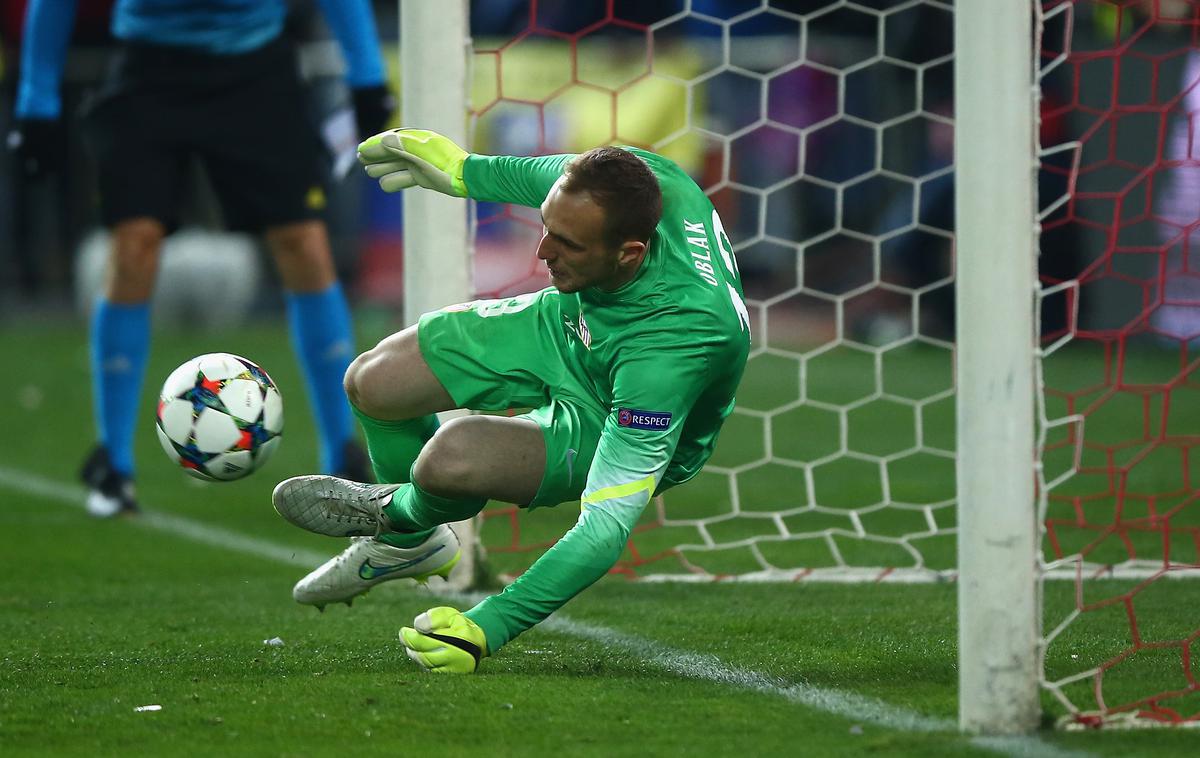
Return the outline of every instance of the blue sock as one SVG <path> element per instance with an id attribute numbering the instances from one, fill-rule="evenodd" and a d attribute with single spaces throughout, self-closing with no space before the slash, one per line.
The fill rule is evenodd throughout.
<path id="1" fill-rule="evenodd" d="M 323 291 L 301 293 L 287 292 L 285 296 L 292 342 L 301 363 L 310 399 L 318 422 L 320 468 L 324 473 L 338 472 L 343 466 L 343 445 L 353 438 L 352 416 L 343 387 L 344 374 L 354 356 L 354 346 L 350 313 L 341 286 L 336 283 Z"/>
<path id="2" fill-rule="evenodd" d="M 127 476 L 133 476 L 133 436 L 150 343 L 150 311 L 148 303 L 130 304 L 114 304 L 100 298 L 95 305 L 89 335 L 91 374 L 95 417 L 100 441 L 109 451 L 112 464 L 117 471 Z"/>

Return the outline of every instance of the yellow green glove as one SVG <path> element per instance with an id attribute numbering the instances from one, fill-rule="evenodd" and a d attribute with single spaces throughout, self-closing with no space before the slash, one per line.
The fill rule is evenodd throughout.
<path id="1" fill-rule="evenodd" d="M 396 192 L 415 185 L 457 197 L 466 197 L 467 191 L 463 179 L 463 166 L 468 153 L 448 138 L 433 131 L 418 129 L 395 129 L 376 134 L 358 145 L 358 158 L 372 178 L 378 179 L 382 189 L 387 192 Z"/>
<path id="2" fill-rule="evenodd" d="M 480 659 L 487 655 L 487 644 L 485 635 L 482 629 L 458 610 L 450 607 L 436 607 L 419 615 L 415 618 L 413 627 L 402 627 L 399 634 L 410 658 L 426 669 L 435 673 L 472 673 L 477 669 Z"/>

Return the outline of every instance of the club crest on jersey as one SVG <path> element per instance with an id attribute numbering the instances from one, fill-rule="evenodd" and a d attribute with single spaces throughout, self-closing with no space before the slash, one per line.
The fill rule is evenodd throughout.
<path id="1" fill-rule="evenodd" d="M 591 339 L 591 334 L 585 319 L 580 312 L 578 323 L 572 320 L 569 315 L 563 314 L 564 324 L 569 332 L 577 336 L 583 344 L 585 348 L 590 349 Z"/>
<path id="2" fill-rule="evenodd" d="M 582 312 L 580 314 L 578 325 L 578 334 L 582 342 L 586 348 L 590 349 L 591 339 L 591 333 L 586 321 Z"/>
<path id="3" fill-rule="evenodd" d="M 625 408 L 619 408 L 618 413 L 618 425 L 624 427 L 655 431 L 656 430 L 664 430 L 668 428 L 671 420 L 672 414 L 668 412 L 659 412 L 647 411 Z"/>

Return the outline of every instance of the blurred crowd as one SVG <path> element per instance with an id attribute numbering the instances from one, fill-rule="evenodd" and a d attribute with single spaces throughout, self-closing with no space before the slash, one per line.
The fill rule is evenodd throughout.
<path id="1" fill-rule="evenodd" d="M 496 96 L 474 94 L 476 150 L 483 152 L 547 152 L 609 140 L 661 145 L 710 191 L 738 249 L 748 297 L 764 300 L 805 288 L 796 308 L 839 303 L 847 336 L 876 344 L 915 331 L 948 340 L 953 330 L 953 128 L 952 15 L 942 4 L 919 4 L 888 15 L 881 40 L 878 17 L 844 7 L 808 18 L 804 27 L 786 14 L 757 13 L 722 29 L 722 22 L 761 6 L 749 0 L 694 0 L 691 15 L 654 33 L 655 70 L 695 80 L 690 100 L 677 90 L 622 89 L 590 106 L 561 97 L 567 108 L 498 108 L 491 99 L 525 100 L 514 86 Z M 80 139 L 76 113 L 93 93 L 112 45 L 106 20 L 112 0 L 80 0 L 64 84 L 61 144 L 56 163 L 28 173 L 13 165 L 10 152 L 0 158 L 0 313 L 33 306 L 83 304 L 99 277 L 97 227 L 94 167 Z M 469 4 L 475 47 L 508 55 L 508 75 L 535 79 L 562 65 L 553 45 L 572 35 L 586 34 L 577 51 L 612 48 L 608 66 L 641 65 L 645 53 L 625 54 L 644 26 L 672 17 L 684 6 L 680 0 L 619 0 L 611 5 L 618 23 L 604 24 L 605 0 L 562 3 L 494 0 Z M 333 145 L 326 156 L 331 188 L 325 213 L 337 268 L 353 300 L 397 306 L 402 292 L 399 199 L 384 195 L 343 163 Z M 202 175 L 196 174 L 185 225 L 192 234 L 169 244 L 161 283 L 226 249 L 236 268 L 256 267 L 237 280 L 256 293 L 253 303 L 269 302 L 278 284 L 242 252 L 206 236 L 222 228 L 221 214 Z M 294 1 L 286 32 L 298 41 L 313 122 L 326 125 L 350 103 L 338 56 L 313 2 Z M 1070 67 L 1061 66 L 1043 80 L 1042 142 L 1047 145 L 1078 139 L 1089 126 L 1074 108 L 1087 94 L 1115 90 L 1111 71 L 1090 70 L 1082 83 Z M 1066 205 L 1046 219 L 1040 268 L 1047 284 L 1070 279 L 1086 269 L 1091 232 Z M 0 134 L 9 132 L 21 41 L 24 0 L 0 0 Z M 1121 18 L 1109 4 L 1089 1 L 1075 4 L 1075 50 L 1110 46 Z M 481 270 L 493 252 L 506 267 L 505 248 L 528 246 L 529 234 L 486 223 L 496 208 L 479 211 Z M 392 83 L 396 87 L 397 2 L 373 2 Z M 1050 158 L 1038 186 L 1043 198 L 1063 196 L 1071 157 L 1066 153 Z M 1182 2 L 1179 23 L 1148 34 L 1142 45 L 1159 52 L 1193 44 L 1174 33 L 1196 10 Z M 1192 216 L 1189 177 L 1159 182 L 1164 201 Z M 1050 301 L 1043 313 L 1043 332 L 1065 330 L 1069 307 Z M 828 0 L 785 0 L 769 6 L 789 13 L 810 14 L 832 5 Z M 1170 57 L 1155 76 L 1184 82 L 1184 64 Z M 1149 127 L 1119 134 L 1131 143 L 1155 138 Z M 480 282 L 480 291 L 502 291 L 504 273 Z M 524 36 L 534 53 L 519 53 L 507 45 Z M 1146 11 L 1127 6 L 1126 30 Z M 673 141 L 670 134 L 690 129 L 692 139 Z M 1180 108 L 1171 114 L 1173 124 L 1189 118 Z M 621 114 L 595 113 L 616 103 Z M 617 135 L 604 130 L 616 121 Z"/>

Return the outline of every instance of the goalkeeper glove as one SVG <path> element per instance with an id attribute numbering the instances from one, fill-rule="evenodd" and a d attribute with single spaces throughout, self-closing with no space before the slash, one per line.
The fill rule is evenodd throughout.
<path id="1" fill-rule="evenodd" d="M 450 607 L 437 607 L 418 615 L 414 621 L 414 627 L 402 627 L 399 634 L 410 658 L 427 670 L 437 673 L 471 674 L 477 669 L 480 659 L 488 654 L 485 634 L 481 628 L 458 610 Z"/>
<path id="2" fill-rule="evenodd" d="M 377 179 L 385 192 L 394 192 L 414 186 L 419 186 L 457 197 L 466 197 L 467 191 L 463 179 L 464 163 L 469 154 L 451 140 L 435 132 L 417 129 L 395 129 L 372 136 L 358 146 L 358 156 L 370 177 Z"/>

